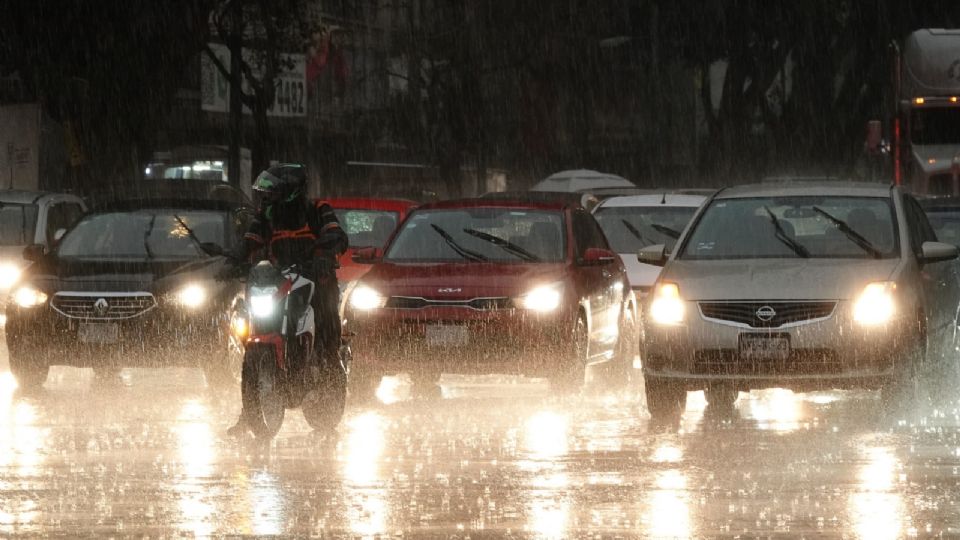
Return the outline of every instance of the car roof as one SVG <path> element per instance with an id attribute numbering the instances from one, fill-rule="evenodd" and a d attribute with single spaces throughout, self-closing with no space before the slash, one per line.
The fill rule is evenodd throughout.
<path id="1" fill-rule="evenodd" d="M 780 183 L 768 183 L 743 185 L 732 187 L 722 190 L 715 195 L 715 199 L 724 199 L 762 197 L 779 197 L 820 195 L 831 196 L 890 197 L 892 185 L 867 182 L 845 182 L 822 181 L 824 182 Z"/>
<path id="2" fill-rule="evenodd" d="M 708 197 L 697 195 L 677 194 L 664 192 L 657 194 L 652 194 L 612 197 L 603 201 L 597 208 L 622 207 L 654 207 L 658 206 L 675 207 L 699 207 Z"/>
<path id="3" fill-rule="evenodd" d="M 230 211 L 249 206 L 230 201 L 213 199 L 159 198 L 140 198 L 136 199 L 121 199 L 101 203 L 93 207 L 92 212 L 131 212 L 149 209 L 176 209 L 199 210 Z"/>
<path id="4" fill-rule="evenodd" d="M 12 204 L 34 204 L 42 198 L 50 196 L 57 196 L 64 195 L 73 197 L 74 195 L 68 194 L 44 191 L 14 190 L 0 190 L 0 202 Z"/>
<path id="5" fill-rule="evenodd" d="M 382 210 L 402 212 L 418 205 L 418 203 L 414 201 L 406 199 L 362 197 L 344 197 L 340 198 L 319 198 L 315 200 L 318 202 L 325 202 L 336 209 L 359 209 Z"/>
<path id="6" fill-rule="evenodd" d="M 421 205 L 418 210 L 452 209 L 463 208 L 508 208 L 538 210 L 562 210 L 566 208 L 579 205 L 569 204 L 565 202 L 545 200 L 541 201 L 533 200 L 522 200 L 487 198 L 468 198 L 442 201 Z"/>

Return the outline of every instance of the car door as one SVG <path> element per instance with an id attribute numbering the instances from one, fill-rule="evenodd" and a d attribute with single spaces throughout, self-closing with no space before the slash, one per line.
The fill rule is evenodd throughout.
<path id="1" fill-rule="evenodd" d="M 599 352 L 596 346 L 603 344 L 606 330 L 615 327 L 619 313 L 619 298 L 614 299 L 615 283 L 623 278 L 615 272 L 620 266 L 608 265 L 587 265 L 583 264 L 586 251 L 591 248 L 609 249 L 605 236 L 596 221 L 584 210 L 576 210 L 573 214 L 573 222 L 576 250 L 576 261 L 583 285 L 585 295 L 589 300 L 591 337 L 593 350 Z"/>
<path id="2" fill-rule="evenodd" d="M 955 272 L 955 266 L 952 261 L 920 264 L 920 274 L 927 307 L 928 329 L 935 330 L 943 328 L 953 320 L 957 313 L 960 290 Z M 937 241 L 936 235 L 918 202 L 909 195 L 904 198 L 910 231 L 912 248 L 919 261 L 922 256 L 922 246 L 924 242 Z"/>

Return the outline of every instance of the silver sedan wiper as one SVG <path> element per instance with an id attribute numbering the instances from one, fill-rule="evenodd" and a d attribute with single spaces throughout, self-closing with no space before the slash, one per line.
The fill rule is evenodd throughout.
<path id="1" fill-rule="evenodd" d="M 853 229 L 844 221 L 815 206 L 812 209 L 829 220 L 844 234 L 857 245 L 872 256 L 878 259 L 882 257 L 881 251 L 859 233 Z"/>
<path id="2" fill-rule="evenodd" d="M 775 230 L 775 237 L 784 244 L 786 245 L 799 256 L 803 258 L 809 258 L 810 254 L 808 249 L 788 235 L 783 228 L 779 220 L 767 205 L 764 208 L 768 214 Z"/>

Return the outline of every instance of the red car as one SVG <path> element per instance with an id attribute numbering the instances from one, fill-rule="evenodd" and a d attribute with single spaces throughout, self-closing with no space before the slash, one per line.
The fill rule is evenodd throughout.
<path id="1" fill-rule="evenodd" d="M 441 373 L 506 373 L 549 377 L 553 384 L 570 390 L 582 386 L 586 366 L 616 360 L 614 366 L 631 369 L 636 340 L 636 306 L 622 261 L 610 249 L 599 225 L 585 209 L 562 202 L 525 202 L 476 199 L 428 204 L 411 212 L 384 250 L 370 248 L 357 251 L 354 258 L 375 264 L 349 293 L 346 316 L 355 332 L 351 386 L 356 394 L 374 390 L 382 375 L 410 371 L 416 388 L 434 388 Z"/>
<path id="2" fill-rule="evenodd" d="M 349 249 L 341 259 L 341 267 L 336 274 L 342 287 L 358 279 L 369 269 L 369 265 L 357 263 L 352 260 L 352 253 L 359 248 L 370 247 L 383 248 L 398 224 L 405 218 L 410 209 L 416 206 L 416 202 L 400 199 L 360 198 L 337 198 L 326 200 L 334 209 L 338 219 L 349 237 Z"/>

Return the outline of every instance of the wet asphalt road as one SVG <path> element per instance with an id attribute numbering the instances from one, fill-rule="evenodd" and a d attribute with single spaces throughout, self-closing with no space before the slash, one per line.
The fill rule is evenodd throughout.
<path id="1" fill-rule="evenodd" d="M 960 413 L 952 406 L 885 419 L 877 415 L 878 399 L 872 392 L 830 392 L 807 394 L 771 391 L 741 395 L 733 413 L 705 410 L 702 394 L 693 394 L 678 429 L 651 427 L 637 390 L 560 399 L 551 396 L 542 382 L 500 377 L 444 377 L 442 400 L 409 399 L 409 385 L 401 378 L 386 379 L 379 392 L 387 403 L 350 406 L 338 432 L 327 437 L 311 433 L 299 412 L 289 412 L 282 432 L 268 450 L 223 435 L 238 411 L 236 395 L 208 390 L 199 371 L 187 369 L 125 370 L 114 384 L 98 384 L 90 370 L 54 368 L 42 393 L 19 396 L 4 358 L 0 358 L 0 537 L 22 534 L 196 536 L 239 534 L 341 537 L 393 536 L 443 538 L 691 537 L 724 535 L 841 536 L 873 539 L 960 534 Z"/>

